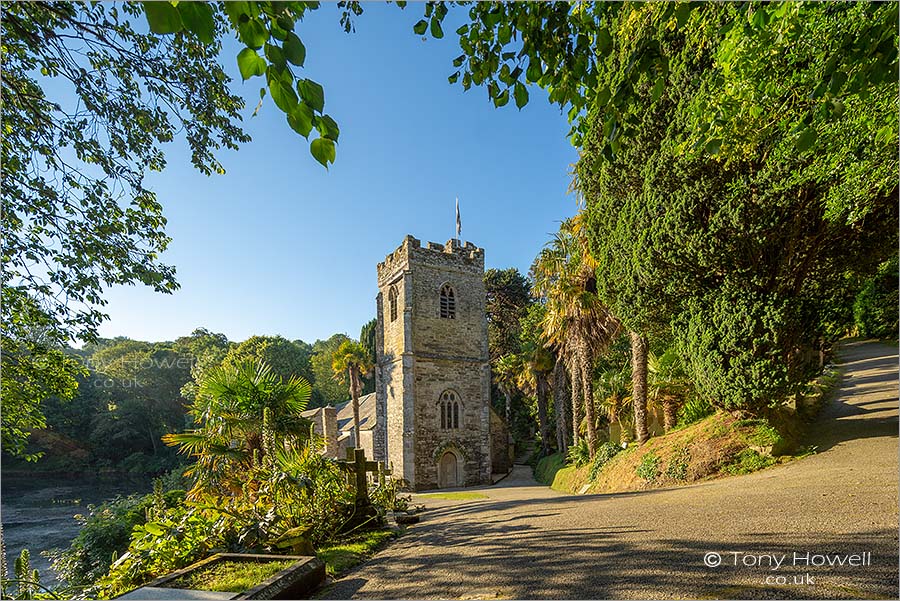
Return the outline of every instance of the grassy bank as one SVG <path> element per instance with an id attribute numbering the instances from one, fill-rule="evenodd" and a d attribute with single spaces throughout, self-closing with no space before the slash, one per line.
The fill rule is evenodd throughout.
<path id="1" fill-rule="evenodd" d="M 840 374 L 832 367 L 809 384 L 803 394 L 771 415 L 770 419 L 740 419 L 727 413 L 716 413 L 692 424 L 677 428 L 664 435 L 658 436 L 639 446 L 633 443 L 622 451 L 606 442 L 593 463 L 581 466 L 567 465 L 561 453 L 545 457 L 536 464 L 534 472 L 536 480 L 557 490 L 572 493 L 606 493 L 642 490 L 681 485 L 725 476 L 745 474 L 808 455 L 816 450 L 802 447 L 803 437 L 807 427 L 840 383 Z"/>
<path id="2" fill-rule="evenodd" d="M 546 458 L 537 466 L 541 481 L 550 483 L 554 489 L 571 493 L 591 493 L 633 491 L 683 484 L 730 474 L 747 473 L 773 464 L 777 461 L 768 451 L 780 441 L 777 432 L 761 420 L 739 420 L 727 414 L 717 413 L 689 426 L 652 439 L 641 446 L 633 445 L 617 453 L 603 465 L 560 466 L 562 459 L 559 455 Z"/>

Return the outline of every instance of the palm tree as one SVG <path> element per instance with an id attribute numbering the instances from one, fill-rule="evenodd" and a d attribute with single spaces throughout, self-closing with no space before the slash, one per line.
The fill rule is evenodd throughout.
<path id="1" fill-rule="evenodd" d="M 189 410 L 198 428 L 181 433 L 164 435 L 163 440 L 169 446 L 180 445 L 180 451 L 197 458 L 197 462 L 186 473 L 197 477 L 192 493 L 220 485 L 229 490 L 240 490 L 244 470 L 273 450 L 265 441 L 272 437 L 283 445 L 300 440 L 308 434 L 309 422 L 299 415 L 306 407 L 311 394 L 311 386 L 304 378 L 294 376 L 286 382 L 263 361 L 256 360 L 206 369 L 198 386 L 196 397 Z"/>
<path id="2" fill-rule="evenodd" d="M 554 407 L 556 415 L 557 432 L 557 450 L 565 455 L 568 449 L 568 412 L 569 400 L 567 396 L 568 392 L 566 370 L 564 358 L 561 354 L 557 354 L 555 360 L 553 372 L 553 393 Z"/>
<path id="3" fill-rule="evenodd" d="M 690 381 L 686 376 L 679 356 L 673 349 L 669 349 L 658 357 L 650 352 L 648 356 L 648 401 L 663 409 L 664 427 L 667 432 L 677 424 L 677 412 L 682 401 L 690 390 Z"/>
<path id="4" fill-rule="evenodd" d="M 599 267 L 588 251 L 588 243 L 584 231 L 583 213 L 562 223 L 554 239 L 541 251 L 532 269 L 535 280 L 535 292 L 546 298 L 547 312 L 543 325 L 545 338 L 564 358 L 571 375 L 573 394 L 573 438 L 577 441 L 580 416 L 578 396 L 584 409 L 588 445 L 593 455 L 598 443 L 593 396 L 593 363 L 596 356 L 603 352 L 619 333 L 621 324 L 601 301 L 597 294 L 595 270 Z"/>
<path id="5" fill-rule="evenodd" d="M 541 344 L 528 343 L 523 345 L 523 350 L 518 356 L 521 368 L 519 372 L 518 386 L 526 395 L 535 397 L 536 402 L 543 457 L 550 454 L 550 430 L 548 404 L 550 387 L 549 378 L 553 368 L 554 362 L 552 354 Z"/>
<path id="6" fill-rule="evenodd" d="M 625 436 L 625 426 L 622 422 L 622 415 L 632 401 L 628 384 L 628 376 L 621 370 L 610 369 L 603 372 L 598 379 L 597 391 L 601 406 L 604 410 L 610 426 L 617 425 Z"/>
<path id="7" fill-rule="evenodd" d="M 629 332 L 632 352 L 632 399 L 633 403 L 635 435 L 638 442 L 642 444 L 649 438 L 647 423 L 647 376 L 648 342 L 645 336 L 635 332 Z"/>
<path id="8" fill-rule="evenodd" d="M 350 394 L 352 398 L 354 438 L 356 448 L 360 448 L 359 396 L 361 389 L 361 378 L 364 374 L 368 374 L 374 367 L 372 359 L 367 349 L 361 343 L 346 339 L 335 352 L 332 359 L 332 367 L 336 379 L 342 379 L 346 375 L 349 381 Z"/>
<path id="9" fill-rule="evenodd" d="M 516 388 L 516 384 L 521 368 L 519 358 L 513 354 L 508 354 L 499 358 L 495 363 L 494 370 L 496 381 L 505 398 L 505 415 L 507 427 L 511 429 L 512 425 L 511 419 L 512 417 L 512 395 Z"/>

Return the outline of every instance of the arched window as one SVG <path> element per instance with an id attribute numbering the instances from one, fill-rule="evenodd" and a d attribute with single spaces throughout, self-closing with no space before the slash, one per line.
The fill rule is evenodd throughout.
<path id="1" fill-rule="evenodd" d="M 398 309 L 397 307 L 398 303 L 398 295 L 396 287 L 392 287 L 389 292 L 388 299 L 389 297 L 389 303 L 390 321 L 392 322 L 397 319 Z"/>
<path id="2" fill-rule="evenodd" d="M 447 390 L 441 394 L 439 405 L 441 429 L 459 429 L 460 425 L 460 404 L 455 392 L 451 390 Z"/>
<path id="3" fill-rule="evenodd" d="M 440 291 L 440 318 L 454 319 L 456 311 L 455 295 L 453 289 L 449 284 L 445 284 Z"/>

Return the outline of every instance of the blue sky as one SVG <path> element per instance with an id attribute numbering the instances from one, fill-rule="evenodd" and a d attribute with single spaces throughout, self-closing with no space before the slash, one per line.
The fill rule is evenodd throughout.
<path id="1" fill-rule="evenodd" d="M 565 136 L 568 126 L 558 107 L 548 105 L 545 92 L 532 87 L 530 103 L 520 112 L 512 104 L 495 110 L 481 87 L 466 92 L 446 81 L 459 50 L 453 24 L 465 15 L 450 13 L 443 40 L 424 39 L 412 33 L 412 26 L 421 16 L 422 6 L 411 4 L 403 11 L 394 6 L 365 4 L 365 13 L 356 20 L 356 33 L 345 34 L 339 26 L 337 7 L 325 4 L 299 24 L 297 31 L 308 50 L 303 74 L 325 87 L 326 109 L 341 127 L 336 163 L 326 172 L 309 154 L 307 141 L 295 134 L 268 98 L 257 118 L 248 118 L 257 102 L 261 77 L 241 84 L 235 61 L 237 42 L 227 44 L 221 58 L 234 80 L 233 87 L 247 98 L 245 129 L 254 139 L 237 151 L 219 155 L 228 173 L 208 178 L 192 169 L 183 145 L 176 143 L 167 148 L 168 169 L 147 179 L 163 204 L 172 242 L 163 259 L 176 267 L 181 289 L 172 295 L 159 295 L 144 287 L 115 287 L 107 292 L 109 320 L 99 330 L 103 337 L 122 335 L 145 340 L 170 340 L 202 326 L 239 341 L 255 334 L 276 334 L 312 342 L 340 331 L 357 338 L 360 326 L 375 315 L 376 265 L 409 233 L 424 241 L 444 242 L 455 234 L 454 197 L 460 197 L 462 237 L 484 248 L 487 267 L 526 269 L 561 220 L 575 213 L 575 196 L 568 193 L 571 165 L 578 155 Z"/>

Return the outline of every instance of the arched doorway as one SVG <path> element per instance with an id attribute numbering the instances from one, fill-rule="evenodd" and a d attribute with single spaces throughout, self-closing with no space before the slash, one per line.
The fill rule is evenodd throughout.
<path id="1" fill-rule="evenodd" d="M 448 488 L 459 487 L 463 485 L 462 470 L 457 455 L 451 451 L 446 451 L 441 457 L 438 463 L 438 484 L 439 488 Z"/>

